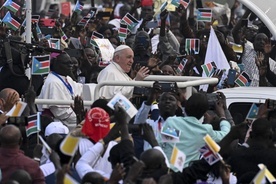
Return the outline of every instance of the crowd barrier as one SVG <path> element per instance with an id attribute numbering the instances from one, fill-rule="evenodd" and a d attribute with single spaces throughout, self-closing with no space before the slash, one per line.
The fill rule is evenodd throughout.
<path id="1" fill-rule="evenodd" d="M 90 106 L 94 101 L 94 100 L 99 98 L 99 90 L 104 86 L 127 86 L 148 87 L 152 87 L 154 82 L 154 81 L 173 82 L 177 82 L 178 87 L 181 88 L 187 88 L 187 96 L 188 98 L 191 94 L 191 88 L 192 86 L 196 86 L 204 84 L 214 84 L 218 83 L 218 79 L 216 78 L 211 78 L 183 76 L 178 76 L 150 75 L 143 81 L 106 81 L 96 84 L 85 84 L 84 87 L 84 106 Z M 37 104 L 59 105 L 69 105 L 74 103 L 74 101 L 72 100 L 62 100 L 40 99 L 36 99 L 35 102 Z"/>

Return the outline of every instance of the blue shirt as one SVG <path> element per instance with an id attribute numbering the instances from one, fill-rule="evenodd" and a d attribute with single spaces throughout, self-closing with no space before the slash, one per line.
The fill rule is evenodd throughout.
<path id="1" fill-rule="evenodd" d="M 184 167 L 187 167 L 191 161 L 198 160 L 200 157 L 199 149 L 205 145 L 205 142 L 203 138 L 207 134 L 209 134 L 215 142 L 219 142 L 223 137 L 229 133 L 231 126 L 228 121 L 224 120 L 220 122 L 220 131 L 213 130 L 212 125 L 208 124 L 203 124 L 199 122 L 199 120 L 194 117 L 189 116 L 187 117 L 169 117 L 164 124 L 164 128 L 169 127 L 180 131 L 179 142 L 175 143 L 163 143 L 160 139 L 158 140 L 160 145 L 164 151 L 168 159 L 170 159 L 174 145 L 181 151 L 185 153 L 186 157 L 185 163 Z M 178 171 L 176 168 L 171 165 L 171 167 L 174 171 Z"/>

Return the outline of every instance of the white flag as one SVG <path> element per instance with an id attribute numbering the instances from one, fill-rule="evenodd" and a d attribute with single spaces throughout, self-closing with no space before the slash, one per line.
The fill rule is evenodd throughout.
<path id="1" fill-rule="evenodd" d="M 221 69 L 221 70 L 225 69 L 226 71 L 226 76 L 230 67 L 230 66 L 224 53 L 219 42 L 214 30 L 213 27 L 211 27 L 210 34 L 208 42 L 206 54 L 204 64 L 211 63 L 209 62 L 214 61 L 217 67 L 217 69 Z M 205 91 L 207 91 L 208 85 L 201 85 L 201 87 L 199 87 Z M 202 77 L 206 77 L 205 73 L 203 71 Z"/>

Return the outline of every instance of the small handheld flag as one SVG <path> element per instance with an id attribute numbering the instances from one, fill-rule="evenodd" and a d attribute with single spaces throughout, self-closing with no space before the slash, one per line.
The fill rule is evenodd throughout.
<path id="1" fill-rule="evenodd" d="M 18 29 L 19 29 L 20 25 L 21 25 L 18 21 L 13 18 L 9 11 L 8 11 L 2 20 L 2 22 L 3 22 L 9 27 L 15 31 Z"/>
<path id="2" fill-rule="evenodd" d="M 255 120 L 257 117 L 259 108 L 254 102 L 251 106 L 250 110 L 249 110 L 247 115 L 246 118 L 246 119 L 251 120 Z"/>
<path id="3" fill-rule="evenodd" d="M 206 143 L 210 149 L 211 149 L 213 153 L 218 153 L 220 150 L 220 146 L 210 137 L 211 136 L 207 134 L 204 138 L 203 138 Z"/>
<path id="4" fill-rule="evenodd" d="M 88 23 L 90 19 L 89 17 L 83 17 L 78 23 L 77 25 L 80 26 L 84 26 L 85 28 Z"/>
<path id="5" fill-rule="evenodd" d="M 13 107 L 6 115 L 6 116 L 10 116 L 14 117 L 14 116 L 18 117 L 22 115 L 20 114 L 22 114 L 24 110 L 27 105 L 27 103 L 20 101 L 18 102 L 17 103 L 17 104 L 13 106 Z"/>
<path id="6" fill-rule="evenodd" d="M 209 8 L 198 8 L 197 15 L 197 21 L 210 22 L 212 21 L 212 10 Z"/>
<path id="7" fill-rule="evenodd" d="M 269 181 L 271 183 L 276 182 L 276 180 L 274 176 L 272 174 L 266 167 L 264 164 L 258 164 L 258 166 L 261 170 L 264 169 L 265 169 L 265 176 Z"/>
<path id="8" fill-rule="evenodd" d="M 183 170 L 186 158 L 186 157 L 185 153 L 181 151 L 175 146 L 174 146 L 170 160 L 170 163 L 175 167 L 181 172 L 183 171 L 181 170 Z"/>
<path id="9" fill-rule="evenodd" d="M 128 28 L 127 30 L 128 26 L 126 24 L 122 23 L 120 23 L 120 27 L 118 32 L 118 36 L 119 36 L 121 42 L 125 42 L 126 37 L 127 39 L 127 34 Z"/>
<path id="10" fill-rule="evenodd" d="M 176 71 L 176 72 L 180 74 L 181 72 L 182 74 L 182 70 L 183 71 L 188 60 L 185 58 L 183 58 L 180 62 L 180 63 L 177 68 Z"/>
<path id="11" fill-rule="evenodd" d="M 259 184 L 266 183 L 265 180 L 265 172 L 267 168 L 266 167 L 265 165 L 263 168 L 262 166 L 262 168 L 253 179 L 251 183 L 255 184 Z"/>
<path id="12" fill-rule="evenodd" d="M 11 0 L 8 0 L 2 5 L 14 13 L 16 13 L 20 8 L 20 6 L 16 3 Z"/>
<path id="13" fill-rule="evenodd" d="M 28 137 L 33 134 L 39 132 L 39 131 L 37 127 L 37 114 L 32 115 L 28 116 L 28 125 L 24 128 L 26 128 L 26 136 Z"/>
<path id="14" fill-rule="evenodd" d="M 131 31 L 139 22 L 138 20 L 134 18 L 131 14 L 127 13 L 122 19 L 121 21 L 128 25 L 128 29 Z"/>
<path id="15" fill-rule="evenodd" d="M 239 86 L 248 86 L 251 81 L 251 79 L 250 79 L 248 74 L 244 71 L 238 76 L 238 77 L 235 81 L 235 83 Z"/>
<path id="16" fill-rule="evenodd" d="M 69 133 L 65 138 L 60 145 L 60 151 L 64 154 L 70 156 L 74 156 L 76 151 L 78 147 L 79 139 L 78 137 L 74 137 Z"/>
<path id="17" fill-rule="evenodd" d="M 200 39 L 198 39 L 186 38 L 185 45 L 185 49 L 188 55 L 189 54 L 199 54 L 200 48 Z"/>
<path id="18" fill-rule="evenodd" d="M 98 48 L 98 46 L 96 42 L 95 43 L 94 39 L 102 39 L 105 37 L 103 35 L 95 31 L 94 31 L 91 36 L 90 42 L 91 46 L 92 44 L 93 46 Z"/>
<path id="19" fill-rule="evenodd" d="M 33 56 L 32 59 L 32 75 L 39 75 L 48 74 L 50 70 L 50 55 L 46 55 L 42 56 Z"/>
<path id="20" fill-rule="evenodd" d="M 81 14 L 81 13 L 83 9 L 83 5 L 81 4 L 80 4 L 79 0 L 76 2 L 76 4 L 73 11 L 79 14 Z"/>
<path id="21" fill-rule="evenodd" d="M 50 46 L 50 48 L 56 49 L 60 50 L 60 39 L 52 38 L 51 37 L 48 41 Z"/>
<path id="22" fill-rule="evenodd" d="M 206 145 L 199 150 L 199 151 L 203 157 L 209 164 L 210 165 L 212 165 L 220 160 L 222 160 L 222 158 L 218 152 L 219 152 L 220 148 L 212 138 L 207 134 L 204 138 L 203 138 L 206 144 Z"/>
<path id="23" fill-rule="evenodd" d="M 202 67 L 203 71 L 206 75 L 208 77 L 210 77 L 211 76 L 213 72 L 217 67 L 215 63 L 216 62 L 211 61 L 213 62 L 211 62 L 200 66 Z"/>

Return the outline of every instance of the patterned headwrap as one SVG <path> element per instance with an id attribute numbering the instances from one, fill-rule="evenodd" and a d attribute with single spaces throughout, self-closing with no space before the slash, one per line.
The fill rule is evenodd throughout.
<path id="1" fill-rule="evenodd" d="M 90 109 L 87 114 L 81 131 L 87 136 L 94 141 L 97 142 L 101 139 L 105 137 L 108 133 L 110 129 L 110 118 L 109 114 L 106 111 L 101 108 L 97 107 Z"/>

